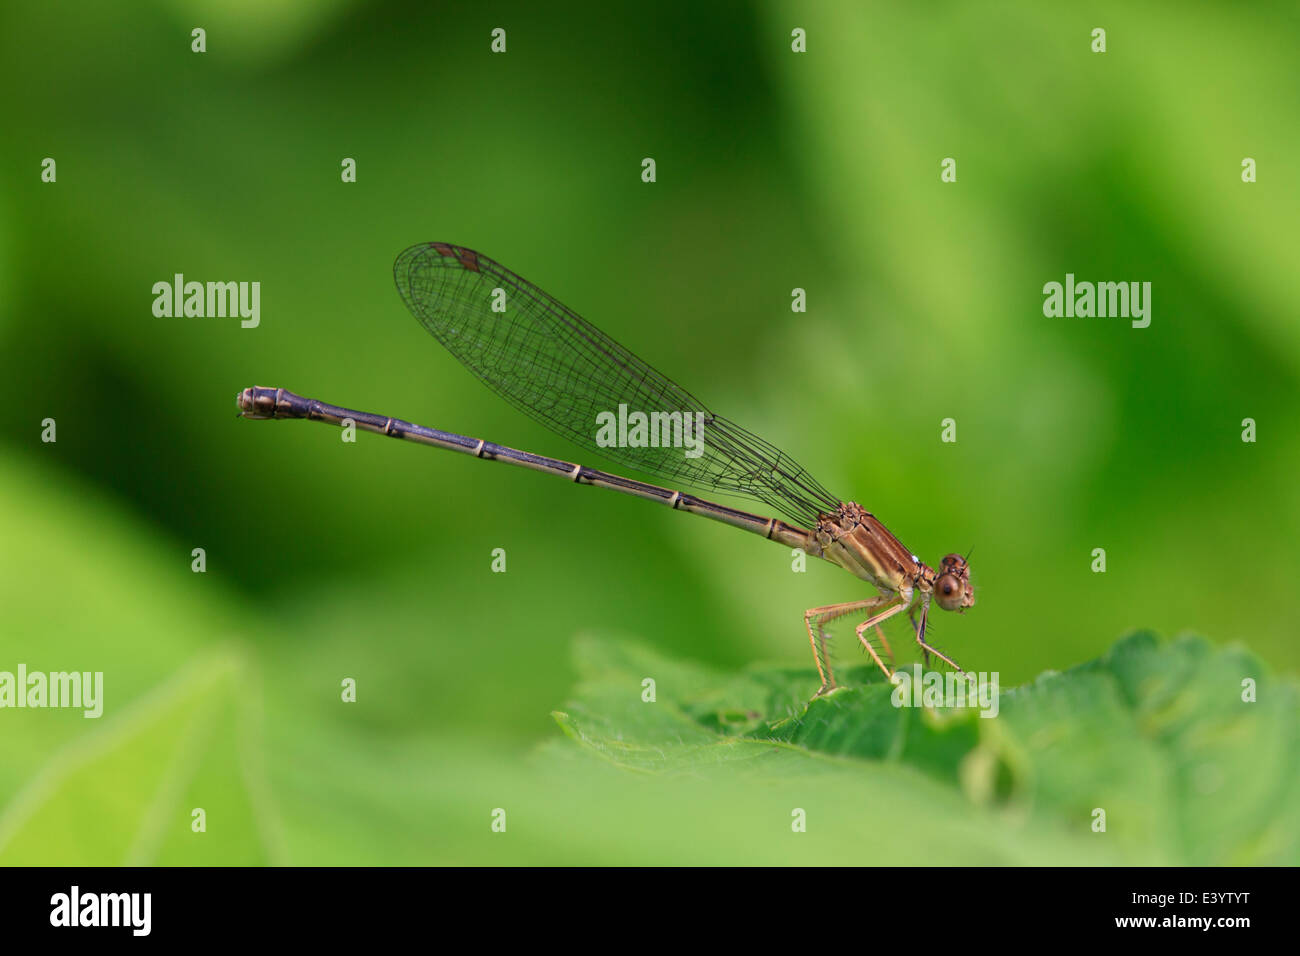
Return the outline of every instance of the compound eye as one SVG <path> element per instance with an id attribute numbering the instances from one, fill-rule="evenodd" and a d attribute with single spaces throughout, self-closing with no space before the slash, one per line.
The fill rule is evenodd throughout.
<path id="1" fill-rule="evenodd" d="M 951 611 L 959 608 L 962 600 L 963 588 L 962 584 L 956 575 L 949 573 L 939 577 L 934 586 L 935 599 L 942 609 Z"/>
<path id="2" fill-rule="evenodd" d="M 959 555 L 955 554 L 948 554 L 942 559 L 941 566 L 945 568 L 953 568 L 958 569 L 965 565 L 965 559 Z"/>

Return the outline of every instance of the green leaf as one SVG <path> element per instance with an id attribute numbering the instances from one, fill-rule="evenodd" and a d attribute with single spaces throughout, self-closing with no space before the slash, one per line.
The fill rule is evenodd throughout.
<path id="1" fill-rule="evenodd" d="M 977 709 L 895 706 L 896 691 L 868 667 L 851 673 L 845 687 L 809 702 L 802 697 L 817 681 L 809 672 L 757 667 L 733 677 L 667 659 L 641 648 L 585 638 L 576 650 L 582 677 L 574 701 L 554 716 L 566 735 L 588 753 L 623 769 L 668 776 L 762 779 L 764 786 L 804 785 L 811 777 L 831 802 L 871 796 L 873 811 L 891 808 L 889 827 L 912 834 L 925 858 L 952 862 L 964 856 L 935 838 L 938 822 L 998 843 L 1002 858 L 1021 861 L 1175 864 L 1293 864 L 1300 859 L 1297 836 L 1300 831 L 1300 710 L 1295 683 L 1272 678 L 1255 658 L 1236 648 L 1216 651 L 1200 637 L 1161 644 L 1148 633 L 1121 639 L 1103 659 L 1000 693 L 996 717 L 981 717 Z M 1243 701 L 1243 680 L 1255 681 L 1256 702 Z M 655 701 L 642 700 L 645 679 L 654 679 Z M 1055 839 L 1050 853 L 1034 841 L 1050 834 Z M 1105 831 L 1093 831 L 1098 810 L 1105 813 Z"/>
<path id="2" fill-rule="evenodd" d="M 255 826 L 254 791 L 230 783 L 244 779 L 241 738 L 247 731 L 238 693 L 245 666 L 241 653 L 228 649 L 204 656 L 120 714 L 56 752 L 0 815 L 0 865 L 47 865 L 52 859 L 68 865 L 200 863 L 249 865 L 273 862 Z M 195 807 L 203 810 L 205 829 L 198 834 L 190 827 Z"/>
<path id="3" fill-rule="evenodd" d="M 0 501 L 22 504 L 0 508 L 0 538 L 14 546 L 0 549 L 0 602 L 7 610 L 1 670 L 99 672 L 101 715 L 89 720 L 79 708 L 0 708 L 0 865 L 266 864 L 284 860 L 261 740 L 261 687 L 255 643 L 231 640 L 231 633 L 259 635 L 211 576 L 191 573 L 189 548 L 153 539 L 84 489 L 43 474 L 20 460 L 0 455 Z M 192 814 L 197 807 L 206 813 L 206 832 L 195 833 Z"/>

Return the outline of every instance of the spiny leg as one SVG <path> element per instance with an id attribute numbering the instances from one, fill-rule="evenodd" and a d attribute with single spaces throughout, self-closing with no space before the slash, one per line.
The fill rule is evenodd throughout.
<path id="1" fill-rule="evenodd" d="M 890 664 L 891 668 L 893 667 L 895 662 L 891 647 L 884 632 L 877 623 L 875 630 L 881 642 Z"/>
<path id="2" fill-rule="evenodd" d="M 813 608 L 805 611 L 805 622 L 816 664 L 822 684 L 815 696 L 820 696 L 836 688 L 828 656 L 826 655 L 824 625 L 847 614 L 860 610 L 873 609 L 893 599 L 882 595 L 874 598 Z"/>
<path id="3" fill-rule="evenodd" d="M 915 612 L 916 604 L 909 609 L 909 618 L 914 634 L 923 648 L 923 658 L 925 667 L 929 669 L 929 651 L 925 644 L 919 639 L 922 634 L 921 626 L 916 623 Z"/>
<path id="4" fill-rule="evenodd" d="M 815 660 L 822 683 L 815 697 L 836 689 L 828 655 L 826 651 L 824 625 L 851 612 L 877 606 L 887 598 L 879 597 L 813 608 L 805 612 L 805 620 Z M 814 626 L 817 632 L 814 637 Z"/>
<path id="5" fill-rule="evenodd" d="M 885 633 L 878 623 L 873 628 L 880 643 L 880 648 L 884 655 L 884 659 L 888 661 L 889 667 L 891 671 L 895 668 L 895 663 L 892 648 L 889 643 Z"/>
<path id="6" fill-rule="evenodd" d="M 858 640 L 867 650 L 885 675 L 887 679 L 892 679 L 893 673 L 883 662 L 875 650 L 863 635 L 868 628 L 877 627 L 883 621 L 907 608 L 910 602 L 904 602 L 897 594 L 884 599 L 886 603 L 898 601 L 895 605 L 869 618 L 855 629 Z"/>
<path id="7" fill-rule="evenodd" d="M 928 602 L 923 605 L 920 625 L 916 630 L 916 638 L 917 642 L 923 650 L 925 655 L 926 666 L 928 667 L 929 657 L 931 653 L 952 667 L 960 674 L 965 673 L 955 661 L 925 642 L 924 637 L 928 615 Z"/>

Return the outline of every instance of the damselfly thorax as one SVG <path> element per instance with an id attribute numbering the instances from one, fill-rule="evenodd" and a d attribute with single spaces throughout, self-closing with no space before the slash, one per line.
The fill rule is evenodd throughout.
<path id="1" fill-rule="evenodd" d="M 926 565 L 874 516 L 855 502 L 842 503 L 834 513 L 820 515 L 813 536 L 819 555 L 873 585 L 880 593 L 876 598 L 809 609 L 805 614 L 805 622 L 822 683 L 820 694 L 834 688 L 835 683 L 826 648 L 826 625 L 852 612 L 875 612 L 855 628 L 856 637 L 888 678 L 893 674 L 866 635 L 872 629 L 892 664 L 892 651 L 880 624 L 906 610 L 927 663 L 931 653 L 959 671 L 959 665 L 925 641 L 930 601 L 935 600 L 942 609 L 962 611 L 975 604 L 967 563 L 963 557 L 950 553 L 942 561 L 938 572 Z M 918 606 L 922 614 L 919 623 L 914 616 Z"/>

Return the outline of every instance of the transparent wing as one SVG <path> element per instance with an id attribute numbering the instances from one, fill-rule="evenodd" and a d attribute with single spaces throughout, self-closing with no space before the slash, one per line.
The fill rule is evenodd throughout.
<path id="1" fill-rule="evenodd" d="M 834 511 L 840 502 L 788 455 L 733 422 L 708 410 L 699 400 L 545 292 L 482 254 L 452 244 L 420 243 L 399 254 L 394 267 L 396 285 L 407 307 L 429 332 L 465 366 L 514 407 L 595 454 L 673 482 L 759 500 L 787 518 L 807 526 L 814 526 L 819 512 Z M 618 415 L 621 404 L 630 412 L 703 415 L 702 453 L 688 458 L 681 447 L 635 447 L 598 444 L 598 414 Z M 504 312 L 492 310 L 504 295 Z"/>

